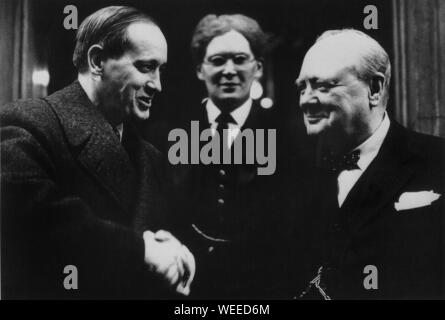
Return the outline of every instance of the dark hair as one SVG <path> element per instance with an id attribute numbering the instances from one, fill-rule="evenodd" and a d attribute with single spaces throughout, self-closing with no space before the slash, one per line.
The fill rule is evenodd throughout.
<path id="1" fill-rule="evenodd" d="M 245 37 L 249 43 L 252 51 L 256 58 L 262 58 L 264 53 L 266 41 L 266 36 L 257 21 L 251 18 L 241 14 L 227 15 L 222 15 L 218 16 L 214 14 L 209 14 L 200 20 L 194 32 L 191 43 L 191 49 L 193 58 L 196 65 L 199 65 L 203 61 L 208 44 L 213 38 L 224 34 L 232 30 L 237 31 Z"/>
<path id="2" fill-rule="evenodd" d="M 73 56 L 73 62 L 80 73 L 85 72 L 88 67 L 87 53 L 91 46 L 97 44 L 102 46 L 104 51 L 105 57 L 115 58 L 121 56 L 131 45 L 126 32 L 129 25 L 138 22 L 145 22 L 150 24 L 157 25 L 152 18 L 136 9 L 131 7 L 121 6 L 110 6 L 101 9 L 88 16 L 81 24 L 76 35 L 76 44 Z"/>

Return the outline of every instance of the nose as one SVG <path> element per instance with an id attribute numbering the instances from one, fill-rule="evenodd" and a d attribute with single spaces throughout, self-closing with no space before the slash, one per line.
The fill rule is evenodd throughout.
<path id="1" fill-rule="evenodd" d="M 159 70 L 156 70 L 151 76 L 147 83 L 146 82 L 146 87 L 148 87 L 153 90 L 160 92 L 162 91 L 162 88 L 160 74 Z"/>
<path id="2" fill-rule="evenodd" d="M 224 65 L 223 70 L 223 74 L 236 74 L 236 70 L 234 62 L 233 63 L 232 59 L 228 59 Z"/>
<path id="3" fill-rule="evenodd" d="M 299 99 L 299 105 L 302 107 L 309 104 L 314 104 L 318 102 L 317 98 L 314 92 L 314 90 L 308 86 L 303 90 L 305 91 L 301 93 Z"/>

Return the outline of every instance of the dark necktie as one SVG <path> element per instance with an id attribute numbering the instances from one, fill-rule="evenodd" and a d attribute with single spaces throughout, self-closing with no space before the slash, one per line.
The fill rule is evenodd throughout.
<path id="1" fill-rule="evenodd" d="M 214 121 L 218 124 L 216 130 L 219 134 L 221 147 L 228 147 L 222 143 L 230 138 L 228 136 L 229 123 L 237 124 L 235 120 L 229 112 L 221 112 L 219 116 Z M 226 137 L 225 139 L 222 137 Z"/>
<path id="2" fill-rule="evenodd" d="M 219 116 L 215 119 L 215 121 L 218 125 L 217 130 L 227 129 L 229 128 L 228 124 L 231 123 L 236 124 L 236 122 L 232 115 L 228 112 L 221 112 Z"/>
<path id="3" fill-rule="evenodd" d="M 360 158 L 360 150 L 355 150 L 344 155 L 339 157 L 335 157 L 332 153 L 327 153 L 322 156 L 322 166 L 332 173 L 339 173 L 344 170 L 351 170 L 359 168 L 357 163 Z"/>

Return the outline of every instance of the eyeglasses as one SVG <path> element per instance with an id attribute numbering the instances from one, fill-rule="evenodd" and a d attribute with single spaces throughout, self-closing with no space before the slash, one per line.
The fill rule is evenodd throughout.
<path id="1" fill-rule="evenodd" d="M 223 54 L 219 55 L 214 55 L 208 58 L 204 59 L 204 64 L 208 64 L 214 67 L 219 67 L 224 66 L 227 62 L 228 60 L 232 60 L 233 64 L 237 67 L 241 68 L 246 66 L 250 63 L 256 60 L 254 57 L 244 54 Z"/>

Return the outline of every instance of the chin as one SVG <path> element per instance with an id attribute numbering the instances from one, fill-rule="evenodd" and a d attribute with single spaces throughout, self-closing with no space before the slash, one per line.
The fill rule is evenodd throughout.
<path id="1" fill-rule="evenodd" d="M 324 131 L 319 128 L 315 128 L 312 126 L 306 126 L 306 131 L 309 136 L 315 136 L 320 134 Z"/>
<path id="2" fill-rule="evenodd" d="M 133 117 L 139 120 L 147 120 L 150 116 L 150 110 L 148 109 L 143 111 L 137 108 L 132 110 Z"/>
<path id="3" fill-rule="evenodd" d="M 240 100 L 240 96 L 238 94 L 234 93 L 224 93 L 219 96 L 219 100 L 228 100 L 235 101 Z"/>
<path id="4" fill-rule="evenodd" d="M 306 131 L 309 136 L 313 136 L 318 135 L 323 133 L 327 130 L 326 126 L 320 123 L 314 124 L 309 124 L 309 123 L 305 121 Z"/>
<path id="5" fill-rule="evenodd" d="M 220 100 L 231 103 L 232 104 L 241 106 L 239 105 L 243 104 L 246 100 L 247 101 L 249 97 L 248 95 L 246 96 L 235 93 L 228 93 L 220 96 Z"/>

